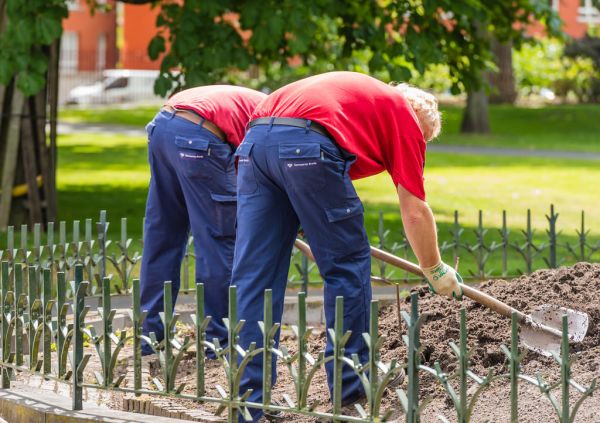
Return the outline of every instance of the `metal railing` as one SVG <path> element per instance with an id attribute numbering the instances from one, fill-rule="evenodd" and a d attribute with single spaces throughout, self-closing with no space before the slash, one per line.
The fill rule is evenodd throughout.
<path id="1" fill-rule="evenodd" d="M 460 268 L 463 279 L 478 280 L 501 277 L 506 278 L 528 274 L 540 268 L 553 268 L 578 262 L 600 260 L 600 235 L 591 234 L 582 211 L 579 228 L 574 228 L 570 236 L 559 230 L 557 222 L 559 215 L 552 205 L 546 217 L 547 227 L 537 231 L 533 228 L 531 212 L 527 211 L 524 229 L 518 230 L 510 229 L 507 224 L 507 212 L 502 212 L 502 224 L 498 229 L 484 226 L 483 213 L 479 212 L 477 225 L 470 227 L 460 223 L 458 210 L 454 214 L 454 220 L 448 229 L 440 232 L 440 250 L 446 261 L 453 262 L 460 258 Z M 83 264 L 85 277 L 89 282 L 88 295 L 101 295 L 103 287 L 103 278 L 109 274 L 113 276 L 110 286 L 112 290 L 122 294 L 129 293 L 133 279 L 138 276 L 144 238 L 135 241 L 128 233 L 128 221 L 125 217 L 120 220 L 120 237 L 116 240 L 108 239 L 108 224 L 106 212 L 102 211 L 98 222 L 94 224 L 92 220 L 64 222 L 46 224 L 46 243 L 42 242 L 42 225 L 35 225 L 32 231 L 24 224 L 17 233 L 13 227 L 9 227 L 6 236 L 6 248 L 0 251 L 0 259 L 8 261 L 11 267 L 14 263 L 36 266 L 66 273 L 67 278 L 74 278 L 74 265 Z M 371 244 L 407 259 L 415 260 L 403 231 L 393 233 L 386 225 L 385 215 L 380 213 L 376 233 L 372 234 Z M 309 287 L 323 283 L 316 266 L 294 248 L 288 285 L 308 292 Z M 418 282 L 419 278 L 373 259 L 372 280 L 395 284 Z M 181 292 L 192 292 L 195 288 L 195 255 L 191 236 L 185 251 L 181 272 Z"/>
<path id="2" fill-rule="evenodd" d="M 538 388 L 541 396 L 549 399 L 561 423 L 572 422 L 581 405 L 596 389 L 595 378 L 588 387 L 577 383 L 571 375 L 571 360 L 569 356 L 568 323 L 565 315 L 562 322 L 562 354 L 553 356 L 560 369 L 559 381 L 552 384 L 539 375 L 521 374 L 520 365 L 523 355 L 518 346 L 517 315 L 512 316 L 511 345 L 500 347 L 507 360 L 508 373 L 477 375 L 470 369 L 465 310 L 460 312 L 460 334 L 458 344 L 449 344 L 458 364 L 452 373 L 446 373 L 437 362 L 432 368 L 421 363 L 420 320 L 417 293 L 411 295 L 411 311 L 401 313 L 407 330 L 403 340 L 407 347 L 406 361 L 381 361 L 381 352 L 384 339 L 378 332 L 378 301 L 371 302 L 369 333 L 362 334 L 369 349 L 368 362 L 360 362 L 357 356 L 346 357 L 343 350 L 350 334 L 343 331 L 343 297 L 336 298 L 336 325 L 328 334 L 333 344 L 333 354 L 327 357 L 322 351 L 311 355 L 308 341 L 311 330 L 306 323 L 306 293 L 298 294 L 297 325 L 292 327 L 297 351 L 290 353 L 283 345 L 276 349 L 274 337 L 281 326 L 272 319 L 272 291 L 264 291 L 264 318 L 259 324 L 263 335 L 261 348 L 254 343 L 246 350 L 238 344 L 238 335 L 244 323 L 237 318 L 236 287 L 230 287 L 228 318 L 224 320 L 228 333 L 228 344 L 225 348 L 215 340 L 207 339 L 206 329 L 211 317 L 204 313 L 204 286 L 198 283 L 195 290 L 194 334 L 182 337 L 174 331 L 180 316 L 172 309 L 171 282 L 164 283 L 164 311 L 161 315 L 166 337 L 159 342 L 152 332 L 147 338 L 140 333 L 145 314 L 140 308 L 140 280 L 133 280 L 131 292 L 133 306 L 130 312 L 133 330 L 112 330 L 115 311 L 111 306 L 108 276 L 102 279 L 102 304 L 97 310 L 103 321 L 100 333 L 90 328 L 87 319 L 91 308 L 84 304 L 90 283 L 84 280 L 84 264 L 74 264 L 74 281 L 68 282 L 64 273 L 16 263 L 12 266 L 4 260 L 0 268 L 0 312 L 2 336 L 1 367 L 3 389 L 9 389 L 12 380 L 22 371 L 72 385 L 72 409 L 82 409 L 83 388 L 188 399 L 196 402 L 218 404 L 217 414 L 226 415 L 229 422 L 237 422 L 240 415 L 249 418 L 250 408 L 354 422 L 383 422 L 392 411 L 381 406 L 384 393 L 398 373 L 405 372 L 408 378 L 406 388 L 394 391 L 395 409 L 400 410 L 401 418 L 408 422 L 418 422 L 426 400 L 419 396 L 419 380 L 425 374 L 433 376 L 453 404 L 458 422 L 469 423 L 481 394 L 496 380 L 505 379 L 510 383 L 511 421 L 518 422 L 519 383 L 528 383 Z M 249 392 L 240 392 L 240 381 L 247 363 L 257 355 L 269 364 L 273 356 L 288 370 L 293 381 L 294 395 L 284 395 L 285 405 L 272 402 L 271 386 L 266 382 L 262 402 L 249 402 Z M 359 377 L 366 393 L 366 406 L 357 406 L 358 416 L 347 415 L 341 406 L 342 366 L 349 366 Z M 308 392 L 315 374 L 330 362 L 334 365 L 332 407 L 330 411 L 320 411 Z M 226 374 L 226 386 L 216 386 L 218 396 L 208 394 L 205 382 L 206 350 L 212 351 Z M 161 376 L 153 379 L 152 386 L 142 386 L 141 341 L 148 342 L 158 356 Z M 195 358 L 195 393 L 184 393 L 185 384 L 177 380 L 177 370 L 185 355 L 191 352 Z M 116 365 L 126 344 L 132 344 L 133 368 L 121 374 Z M 100 371 L 87 370 L 88 365 L 95 354 L 100 362 Z M 263 380 L 270 381 L 270 365 L 263 368 Z M 126 376 L 132 377 L 134 386 L 123 386 Z"/>

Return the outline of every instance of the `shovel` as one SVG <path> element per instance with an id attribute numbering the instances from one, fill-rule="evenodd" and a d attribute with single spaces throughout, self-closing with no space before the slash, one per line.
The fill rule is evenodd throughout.
<path id="1" fill-rule="evenodd" d="M 530 315 L 517 310 L 503 302 L 468 285 L 460 283 L 463 294 L 478 303 L 506 317 L 511 317 L 512 313 L 516 314 L 518 321 L 522 325 L 521 340 L 526 347 L 545 356 L 552 356 L 553 353 L 560 354 L 560 348 L 562 336 L 562 316 L 566 314 L 568 321 L 568 338 L 570 342 L 581 342 L 585 336 L 589 326 L 589 317 L 586 313 L 550 304 L 541 305 Z M 424 278 L 424 274 L 419 266 L 411 262 L 379 249 L 371 246 L 371 255 L 375 258 Z M 297 239 L 294 245 L 310 259 L 314 261 L 314 257 L 308 244 Z"/>

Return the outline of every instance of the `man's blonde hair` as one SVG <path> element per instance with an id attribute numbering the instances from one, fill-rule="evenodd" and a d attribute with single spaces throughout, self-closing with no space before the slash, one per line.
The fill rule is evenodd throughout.
<path id="1" fill-rule="evenodd" d="M 435 96 L 430 93 L 405 83 L 391 83 L 395 88 L 399 90 L 402 95 L 415 112 L 426 142 L 433 140 L 438 136 L 441 130 L 441 114 L 438 109 L 438 102 Z"/>

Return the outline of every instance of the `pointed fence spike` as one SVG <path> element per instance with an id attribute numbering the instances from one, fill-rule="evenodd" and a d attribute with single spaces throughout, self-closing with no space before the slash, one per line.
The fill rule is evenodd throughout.
<path id="1" fill-rule="evenodd" d="M 229 389 L 228 418 L 231 421 L 237 421 L 239 415 L 238 413 L 239 409 L 233 403 L 237 401 L 239 394 L 239 384 L 236 383 L 236 379 L 238 370 L 238 354 L 235 346 L 238 341 L 238 333 L 235 328 L 239 327 L 237 312 L 237 291 L 236 286 L 229 286 L 229 293 L 228 316 L 228 344 L 227 348 L 229 369 L 227 373 Z"/>
<path id="2" fill-rule="evenodd" d="M 85 294 L 87 287 L 87 282 L 83 282 L 83 266 L 79 264 L 75 266 L 75 285 L 74 308 L 74 320 L 73 327 L 74 337 L 72 369 L 73 374 L 72 405 L 72 410 L 81 410 L 83 401 L 83 390 L 81 385 L 79 369 L 83 370 L 83 368 L 89 359 L 89 355 L 83 355 L 83 336 L 82 327 L 85 323 L 83 318 L 85 306 Z"/>
<path id="3" fill-rule="evenodd" d="M 274 343 L 272 340 L 273 316 L 272 293 L 271 289 L 264 290 L 263 330 L 263 345 L 264 349 L 263 354 L 263 384 L 262 388 L 263 394 L 263 406 L 268 406 L 271 402 L 271 386 L 273 367 L 273 355 L 271 349 Z"/>
<path id="4" fill-rule="evenodd" d="M 407 352 L 408 358 L 408 384 L 406 393 L 408 408 L 406 411 L 406 422 L 416 422 L 419 418 L 419 376 L 420 356 L 419 352 L 421 347 L 420 338 L 420 330 L 418 304 L 418 293 L 412 292 L 410 304 L 411 308 L 410 315 L 405 315 L 405 320 L 407 320 L 408 332 Z M 457 211 L 455 217 L 457 220 Z"/>
<path id="5" fill-rule="evenodd" d="M 342 372 L 344 363 L 343 362 L 343 345 L 341 342 L 343 335 L 344 301 L 342 296 L 337 296 L 335 303 L 335 315 L 334 328 L 329 330 L 333 332 L 332 342 L 333 344 L 333 397 L 332 401 L 333 405 L 333 414 L 338 416 L 341 412 L 342 404 Z"/>
<path id="6" fill-rule="evenodd" d="M 205 300 L 204 288 L 204 284 L 198 283 L 196 286 L 196 319 L 195 323 L 196 345 L 196 397 L 199 398 L 205 395 L 205 360 L 204 343 L 206 339 L 206 325 L 202 325 L 205 319 L 205 308 L 204 304 Z"/>

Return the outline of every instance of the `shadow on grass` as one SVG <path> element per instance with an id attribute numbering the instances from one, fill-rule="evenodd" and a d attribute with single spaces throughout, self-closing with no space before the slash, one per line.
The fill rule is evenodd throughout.
<path id="1" fill-rule="evenodd" d="M 58 192 L 59 204 L 59 220 L 67 221 L 68 229 L 70 223 L 74 220 L 79 220 L 83 222 L 86 218 L 91 218 L 94 224 L 98 221 L 100 210 L 107 210 L 108 219 L 111 223 L 108 234 L 109 238 L 116 239 L 120 236 L 120 220 L 123 216 L 128 218 L 128 233 L 137 243 L 142 235 L 142 221 L 144 216 L 147 188 L 131 188 L 108 186 L 98 184 L 84 187 L 66 187 Z"/>
<path id="2" fill-rule="evenodd" d="M 117 147 L 113 145 L 105 146 L 99 143 L 89 144 L 78 144 L 62 145 L 60 148 L 60 155 L 59 172 L 67 171 L 90 170 L 133 170 L 148 171 L 147 150 L 147 146 L 145 142 L 144 143 L 124 144 Z"/>

